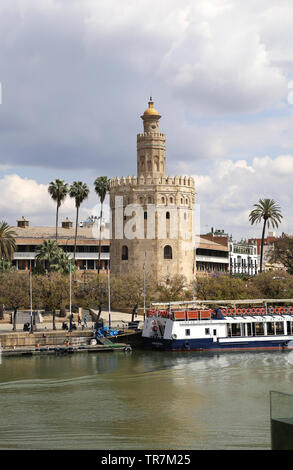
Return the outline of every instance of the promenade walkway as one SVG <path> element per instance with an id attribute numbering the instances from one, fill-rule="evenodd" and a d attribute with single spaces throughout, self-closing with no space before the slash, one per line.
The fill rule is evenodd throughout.
<path id="1" fill-rule="evenodd" d="M 128 313 L 118 312 L 111 312 L 110 317 L 111 327 L 116 328 L 126 328 L 129 322 L 131 321 L 132 315 Z M 44 316 L 43 321 L 36 324 L 37 331 L 52 330 L 52 317 Z M 12 331 L 12 325 L 9 320 L 9 316 L 6 314 L 6 322 L 0 321 L 0 332 L 7 332 Z M 28 312 L 25 317 L 21 311 L 20 316 L 21 322 L 18 321 L 16 327 L 16 331 L 23 331 L 23 325 L 25 322 L 29 322 L 30 318 Z M 68 315 L 66 318 L 61 318 L 56 316 L 55 324 L 57 330 L 61 330 L 63 322 L 69 323 Z M 109 311 L 102 311 L 100 319 L 103 319 L 105 327 L 109 325 Z M 87 314 L 87 327 L 83 329 L 94 329 L 94 322 L 89 320 L 89 314 Z M 139 314 L 135 319 L 135 321 L 140 321 L 139 327 L 142 327 L 143 323 L 143 317 Z M 82 326 L 79 326 L 77 322 L 77 316 L 75 313 L 74 318 L 74 322 L 78 330 L 82 330 Z M 93 310 L 94 313 L 98 314 L 99 311 Z M 83 323 L 83 319 L 81 315 L 82 325 Z"/>

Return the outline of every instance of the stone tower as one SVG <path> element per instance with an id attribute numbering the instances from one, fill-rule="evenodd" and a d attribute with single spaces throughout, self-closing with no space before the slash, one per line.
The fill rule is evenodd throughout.
<path id="1" fill-rule="evenodd" d="M 177 274 L 184 275 L 189 282 L 194 278 L 194 230 L 193 215 L 195 192 L 193 178 L 184 176 L 166 177 L 165 135 L 159 131 L 159 121 L 161 117 L 155 108 L 151 97 L 147 109 L 141 117 L 143 121 L 144 132 L 137 135 L 137 176 L 130 177 L 112 178 L 110 184 L 110 203 L 112 214 L 111 262 L 111 270 L 114 274 L 142 272 L 144 268 L 159 281 L 163 281 Z"/>

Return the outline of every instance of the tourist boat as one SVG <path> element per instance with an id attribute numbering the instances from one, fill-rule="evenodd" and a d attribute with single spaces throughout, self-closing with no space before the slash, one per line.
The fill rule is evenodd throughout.
<path id="1" fill-rule="evenodd" d="M 217 306 L 216 308 L 205 308 L 207 304 L 212 305 L 212 301 L 206 301 L 205 305 L 197 306 L 189 302 L 187 306 L 176 303 L 165 304 L 165 307 L 160 304 L 154 304 L 147 312 L 142 335 L 144 346 L 150 349 L 184 351 L 233 351 L 293 349 L 293 299 L 291 306 L 275 305 L 281 301 L 271 299 L 272 306 L 268 306 L 268 302 L 264 301 L 257 306 L 235 308 Z M 246 305 L 250 301 L 241 301 Z"/>

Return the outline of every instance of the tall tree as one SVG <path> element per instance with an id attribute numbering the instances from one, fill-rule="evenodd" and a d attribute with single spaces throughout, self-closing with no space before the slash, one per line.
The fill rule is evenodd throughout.
<path id="1" fill-rule="evenodd" d="M 1 223 L 0 221 L 0 259 L 8 261 L 11 261 L 13 257 L 14 252 L 16 248 L 16 244 L 15 239 L 16 234 L 15 232 L 6 222 L 2 221 Z"/>
<path id="2" fill-rule="evenodd" d="M 263 223 L 262 235 L 261 242 L 260 267 L 260 272 L 262 272 L 263 256 L 263 248 L 264 244 L 265 234 L 266 227 L 270 228 L 270 224 L 273 228 L 277 228 L 282 218 L 281 210 L 278 204 L 272 199 L 260 199 L 258 203 L 253 205 L 256 208 L 252 210 L 249 215 L 249 220 L 252 226 L 255 223 Z"/>
<path id="3" fill-rule="evenodd" d="M 74 261 L 76 257 L 77 232 L 78 226 L 79 208 L 83 201 L 87 199 L 89 193 L 89 189 L 87 185 L 84 183 L 75 181 L 70 187 L 69 192 L 70 197 L 74 198 L 75 200 L 76 212 L 76 219 L 75 234 L 74 255 Z"/>
<path id="4" fill-rule="evenodd" d="M 36 248 L 36 260 L 42 263 L 42 262 L 46 263 L 46 267 L 48 272 L 52 272 L 69 273 L 70 258 L 68 254 L 64 252 L 62 248 L 58 246 L 57 240 L 44 240 L 42 244 Z M 38 271 L 44 271 L 42 269 Z"/>
<path id="5" fill-rule="evenodd" d="M 13 308 L 12 324 L 13 322 L 13 331 L 16 331 L 17 315 L 19 308 L 28 308 L 30 304 L 29 289 L 29 277 L 26 272 L 20 271 L 14 271 L 16 272 L 2 273 L 0 275 L 0 302 L 4 304 L 8 308 Z"/>
<path id="6" fill-rule="evenodd" d="M 58 223 L 59 209 L 62 203 L 65 199 L 68 193 L 68 186 L 63 180 L 55 179 L 57 180 L 53 181 L 49 184 L 48 191 L 51 197 L 56 203 L 57 206 L 56 211 L 56 241 L 58 241 Z"/>
<path id="7" fill-rule="evenodd" d="M 99 247 L 99 251 L 98 270 L 98 276 L 100 272 L 101 245 L 101 234 L 102 224 L 103 208 L 103 204 L 106 196 L 110 189 L 110 181 L 106 176 L 102 176 L 95 179 L 94 183 L 95 191 L 98 195 L 100 200 L 101 205 L 100 214 L 100 226 Z"/>
<path id="8" fill-rule="evenodd" d="M 275 263 L 281 263 L 286 269 L 289 274 L 293 275 L 293 237 L 286 235 L 282 235 L 282 237 L 276 240 L 272 245 L 269 252 L 270 262 Z"/>

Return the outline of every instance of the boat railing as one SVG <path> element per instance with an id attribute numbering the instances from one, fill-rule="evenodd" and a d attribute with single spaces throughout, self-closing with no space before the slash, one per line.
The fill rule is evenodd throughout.
<path id="1" fill-rule="evenodd" d="M 147 317 L 155 317 L 168 318 L 174 321 L 178 321 L 201 320 L 209 320 L 213 317 L 214 313 L 214 309 L 209 309 L 199 310 L 201 309 L 193 310 L 152 310 L 147 310 Z"/>
<path id="2" fill-rule="evenodd" d="M 269 307 L 236 308 L 226 308 L 204 309 L 195 309 L 161 310 L 151 309 L 147 311 L 147 317 L 153 317 L 168 318 L 174 321 L 209 320 L 214 319 L 222 319 L 226 317 L 245 316 L 279 315 L 293 315 L 293 306 L 283 306 Z"/>

